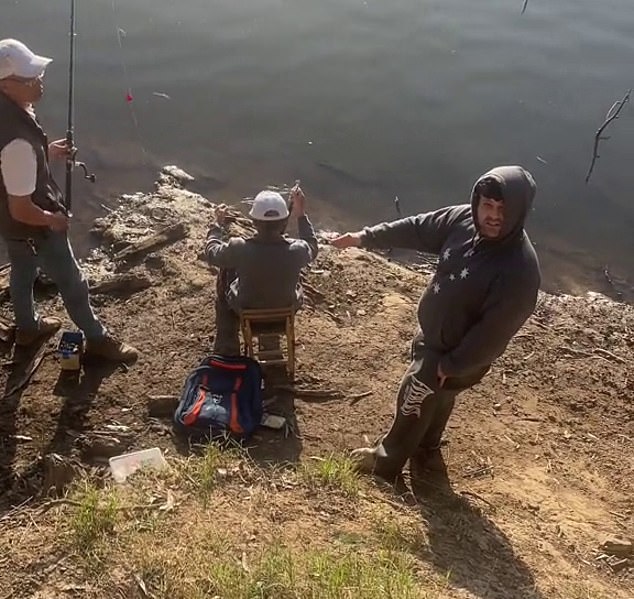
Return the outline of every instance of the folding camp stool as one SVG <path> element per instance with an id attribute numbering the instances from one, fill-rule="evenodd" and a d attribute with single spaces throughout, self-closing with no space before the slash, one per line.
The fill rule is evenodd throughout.
<path id="1" fill-rule="evenodd" d="M 257 359 L 263 365 L 285 365 L 289 378 L 293 381 L 295 369 L 295 337 L 294 326 L 295 310 L 292 306 L 287 308 L 265 309 L 248 309 L 240 311 L 240 325 L 245 347 L 245 352 L 250 358 L 255 358 L 254 338 L 258 339 L 258 352 Z M 287 355 L 285 359 L 279 346 L 271 349 L 266 342 L 274 338 L 278 343 L 281 336 L 286 336 L 286 351 Z"/>

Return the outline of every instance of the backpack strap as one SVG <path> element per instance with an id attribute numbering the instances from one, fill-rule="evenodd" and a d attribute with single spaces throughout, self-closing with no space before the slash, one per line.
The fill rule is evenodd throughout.
<path id="1" fill-rule="evenodd" d="M 233 391 L 231 397 L 230 430 L 237 434 L 243 434 L 244 430 L 239 421 L 239 412 L 238 393 L 242 385 L 243 380 L 243 376 L 238 376 L 235 381 Z"/>
<path id="2" fill-rule="evenodd" d="M 202 377 L 202 384 L 197 388 L 198 395 L 191 409 L 184 415 L 183 420 L 184 424 L 188 426 L 193 424 L 198 418 L 206 397 L 205 388 L 208 382 L 208 374 L 206 371 Z"/>

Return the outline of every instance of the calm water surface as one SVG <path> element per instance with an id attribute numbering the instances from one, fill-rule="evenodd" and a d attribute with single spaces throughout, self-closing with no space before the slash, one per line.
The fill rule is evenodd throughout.
<path id="1" fill-rule="evenodd" d="M 315 202 L 316 217 L 321 226 L 342 228 L 394 217 L 393 197 L 398 193 L 404 211 L 412 213 L 466 200 L 475 178 L 493 165 L 519 162 L 534 173 L 540 192 L 528 227 L 540 253 L 548 288 L 609 290 L 602 271 L 606 265 L 619 288 L 631 299 L 634 282 L 634 102 L 612 126 L 590 185 L 584 183 L 595 131 L 610 107 L 634 82 L 634 3 L 630 0 L 530 0 L 526 15 L 520 16 L 521 0 L 319 0 L 78 0 L 77 137 L 83 157 L 100 176 L 95 188 L 77 180 L 78 241 L 82 243 L 85 226 L 117 193 L 149 188 L 160 164 L 176 163 L 199 177 L 199 186 L 210 198 L 232 202 L 267 185 L 300 179 Z M 65 129 L 69 0 L 1 0 L 0 37 L 18 37 L 38 51 L 56 58 L 47 75 L 47 94 L 39 112 L 50 132 L 62 136 Z M 129 87 L 134 101 L 125 102 Z"/>

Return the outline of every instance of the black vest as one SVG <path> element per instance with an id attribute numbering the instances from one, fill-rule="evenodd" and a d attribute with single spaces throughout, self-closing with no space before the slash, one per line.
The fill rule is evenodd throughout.
<path id="1" fill-rule="evenodd" d="M 48 142 L 47 137 L 37 121 L 0 91 L 0 151 L 11 142 L 16 139 L 24 139 L 32 145 L 37 159 L 37 169 L 36 188 L 31 197 L 32 201 L 42 209 L 52 212 L 63 211 L 63 194 L 51 175 L 48 160 Z M 0 235 L 7 239 L 17 239 L 40 238 L 49 231 L 48 227 L 34 226 L 15 221 L 9 213 L 7 193 L 0 170 Z"/>

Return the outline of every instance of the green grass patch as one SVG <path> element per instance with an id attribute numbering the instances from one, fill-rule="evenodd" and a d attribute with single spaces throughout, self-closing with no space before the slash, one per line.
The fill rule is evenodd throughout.
<path id="1" fill-rule="evenodd" d="M 232 445 L 222 445 L 215 443 L 210 443 L 204 447 L 199 455 L 193 455 L 184 462 L 181 472 L 203 501 L 205 505 L 210 494 L 220 484 L 228 480 L 229 469 L 236 465 L 240 459 L 246 456 L 242 450 Z"/>
<path id="2" fill-rule="evenodd" d="M 370 557 L 355 552 L 343 553 L 330 550 L 312 551 L 295 556 L 286 548 L 272 547 L 262 554 L 256 563 L 250 564 L 239 560 L 211 563 L 208 574 L 209 586 L 207 590 L 211 596 L 217 595 L 225 599 L 415 599 L 427 597 L 417 588 L 415 575 L 411 561 L 399 555 L 382 552 Z"/>
<path id="3" fill-rule="evenodd" d="M 82 487 L 77 490 L 74 495 L 74 500 L 79 504 L 72 517 L 71 523 L 72 537 L 77 549 L 83 553 L 89 552 L 107 535 L 113 532 L 116 524 L 118 514 L 119 500 L 115 491 L 111 489 L 102 491 L 89 483 L 85 483 Z"/>
<path id="4" fill-rule="evenodd" d="M 356 497 L 359 492 L 361 483 L 359 475 L 355 468 L 354 462 L 349 457 L 332 454 L 325 458 L 319 458 L 304 462 L 299 466 L 298 471 L 301 481 L 308 486 L 312 488 L 324 488 L 341 492 L 348 497 Z"/>
<path id="5" fill-rule="evenodd" d="M 375 540 L 380 547 L 387 551 L 399 551 L 409 553 L 418 553 L 425 550 L 427 544 L 421 532 L 417 526 L 410 524 L 404 524 L 395 519 L 382 518 L 377 520 L 374 526 L 374 534 Z"/>

